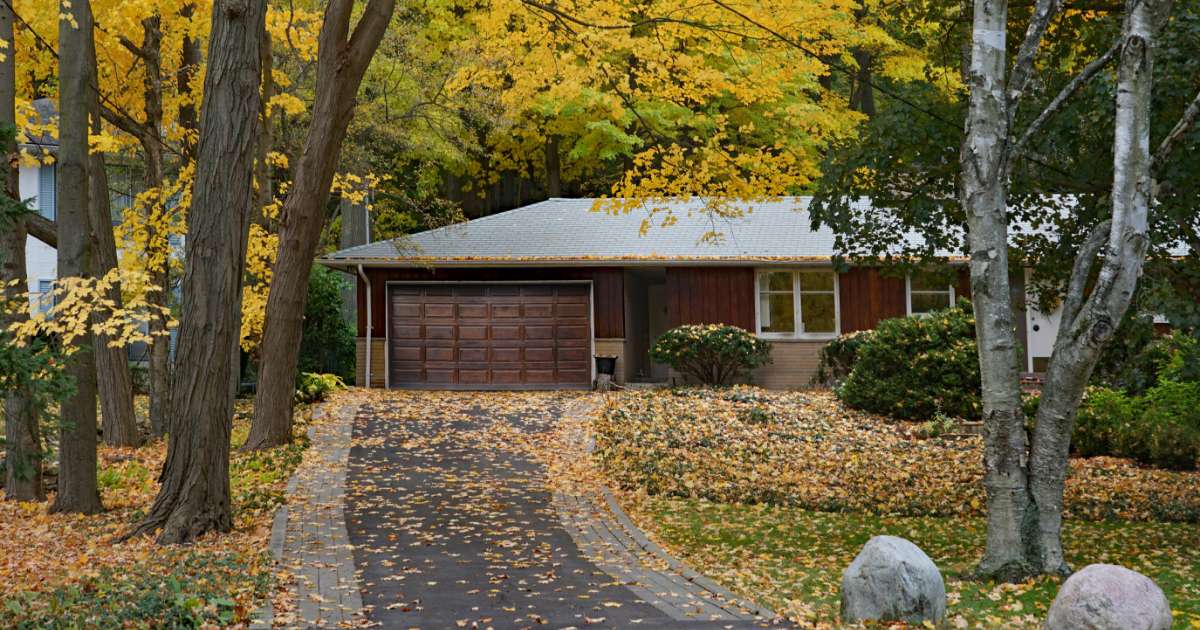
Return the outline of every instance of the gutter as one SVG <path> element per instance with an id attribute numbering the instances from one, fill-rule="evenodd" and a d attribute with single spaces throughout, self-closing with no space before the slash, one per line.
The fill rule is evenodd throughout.
<path id="1" fill-rule="evenodd" d="M 366 327 L 365 372 L 365 387 L 371 388 L 371 360 L 372 338 L 373 325 L 372 318 L 371 298 L 372 294 L 370 281 L 368 277 L 364 272 L 361 262 L 357 267 L 358 276 L 363 280 L 366 290 L 366 301 L 365 299 L 366 311 L 365 317 Z"/>
<path id="2" fill-rule="evenodd" d="M 436 268 L 504 268 L 553 267 L 779 267 L 828 267 L 833 260 L 829 257 L 818 257 L 814 256 L 785 259 L 769 258 L 718 259 L 714 258 L 640 258 L 580 259 L 576 258 L 512 260 L 495 259 L 465 260 L 458 259 L 444 260 L 404 260 L 382 258 L 376 259 L 341 259 L 319 258 L 315 262 L 330 268 L 350 270 L 356 265 L 360 268 L 364 266 L 375 268 L 407 268 L 432 270 Z M 952 266 L 964 266 L 970 261 L 962 256 L 943 257 L 944 262 Z"/>

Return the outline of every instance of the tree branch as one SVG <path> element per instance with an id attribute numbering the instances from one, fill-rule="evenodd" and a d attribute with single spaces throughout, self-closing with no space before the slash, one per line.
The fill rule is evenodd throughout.
<path id="1" fill-rule="evenodd" d="M 1065 338 L 1073 324 L 1083 303 L 1085 289 L 1094 261 L 1108 239 L 1112 224 L 1112 220 L 1105 220 L 1094 227 L 1076 257 L 1062 309 L 1058 338 Z M 1059 340 L 1057 338 L 1054 345 L 1058 345 Z"/>
<path id="2" fill-rule="evenodd" d="M 26 226 L 28 233 L 44 243 L 53 247 L 57 248 L 58 244 L 58 236 L 56 223 L 36 213 L 29 213 L 26 217 Z"/>
<path id="3" fill-rule="evenodd" d="M 1163 140 L 1154 154 L 1151 169 L 1151 173 L 1156 173 L 1169 156 L 1175 145 L 1181 137 L 1187 134 L 1195 124 L 1200 115 L 1200 92 L 1198 92 L 1185 110 L 1180 119 Z"/>
<path id="4" fill-rule="evenodd" d="M 1018 141 L 1012 145 L 1008 159 L 1010 167 L 1023 154 L 1025 148 L 1033 137 L 1037 134 L 1048 120 L 1055 115 L 1076 92 L 1102 69 L 1115 59 L 1121 47 L 1121 43 L 1117 43 L 1098 58 L 1090 63 L 1064 87 L 1026 129 Z"/>
<path id="5" fill-rule="evenodd" d="M 1036 4 L 1012 70 L 1008 86 L 1008 121 L 1010 128 L 1014 113 L 1027 85 L 1038 50 L 1051 21 L 1061 8 L 1060 0 L 1037 0 Z"/>

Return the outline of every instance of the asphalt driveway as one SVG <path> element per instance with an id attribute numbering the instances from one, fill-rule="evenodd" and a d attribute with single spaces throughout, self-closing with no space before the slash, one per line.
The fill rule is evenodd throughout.
<path id="1" fill-rule="evenodd" d="M 581 553 L 563 527 L 553 505 L 543 466 L 531 455 L 537 448 L 552 448 L 550 431 L 562 406 L 578 394 L 538 393 L 397 392 L 381 395 L 358 413 L 349 461 L 345 517 L 369 619 L 385 628 L 527 628 L 531 627 L 734 628 L 760 626 L 740 623 L 673 620 L 601 571 Z"/>

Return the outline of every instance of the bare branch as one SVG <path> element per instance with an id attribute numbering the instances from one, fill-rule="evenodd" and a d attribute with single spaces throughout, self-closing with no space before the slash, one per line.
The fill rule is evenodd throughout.
<path id="1" fill-rule="evenodd" d="M 1179 139 L 1190 131 L 1200 116 L 1200 93 L 1199 91 L 1185 110 L 1180 119 L 1163 140 L 1154 154 L 1151 168 L 1153 173 L 1158 171 L 1169 156 Z"/>
<path id="2" fill-rule="evenodd" d="M 1009 155 L 1009 162 L 1010 166 L 1021 156 L 1029 142 L 1041 129 L 1048 120 L 1053 117 L 1078 90 L 1095 76 L 1102 69 L 1114 60 L 1121 47 L 1119 42 L 1113 46 L 1101 56 L 1090 63 L 1066 85 L 1061 90 L 1026 129 L 1018 141 L 1012 145 Z"/>
<path id="3" fill-rule="evenodd" d="M 1046 31 L 1051 21 L 1060 10 L 1061 4 L 1059 0 L 1038 0 L 1033 12 L 1011 73 L 1008 88 L 1008 114 L 1010 127 L 1015 111 L 1030 77 L 1034 61 Z"/>
<path id="4" fill-rule="evenodd" d="M 1103 246 L 1107 242 L 1112 225 L 1112 220 L 1105 220 L 1094 227 L 1076 257 L 1063 305 L 1058 336 L 1066 335 L 1071 328 L 1083 303 L 1085 288 L 1094 262 Z"/>
<path id="5" fill-rule="evenodd" d="M 31 213 L 26 216 L 26 226 L 28 233 L 44 243 L 53 247 L 57 248 L 58 242 L 58 235 L 56 223 L 36 213 Z"/>

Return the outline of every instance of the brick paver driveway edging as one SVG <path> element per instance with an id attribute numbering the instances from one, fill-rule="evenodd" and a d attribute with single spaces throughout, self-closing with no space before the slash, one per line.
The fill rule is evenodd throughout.
<path id="1" fill-rule="evenodd" d="M 568 462 L 559 473 L 574 479 L 555 490 L 554 499 L 565 528 L 582 551 L 601 569 L 624 584 L 645 601 L 677 620 L 738 621 L 776 622 L 778 616 L 769 609 L 737 595 L 696 572 L 651 540 L 634 524 L 602 481 L 597 480 L 590 459 L 595 440 L 588 430 L 591 415 L 599 409 L 599 400 L 586 398 L 568 407 L 564 412 L 560 428 L 561 455 Z"/>
<path id="2" fill-rule="evenodd" d="M 289 603 L 294 612 L 275 620 L 270 595 L 252 628 L 269 628 L 275 623 L 288 627 L 321 628 L 344 627 L 358 623 L 362 616 L 362 599 L 344 516 L 346 469 L 352 438 L 354 418 L 360 406 L 351 395 L 340 400 L 320 405 L 313 410 L 314 424 L 309 428 L 310 454 L 289 479 L 286 504 L 277 511 L 271 532 L 270 551 L 278 565 L 289 570 L 295 578 L 288 590 Z"/>

